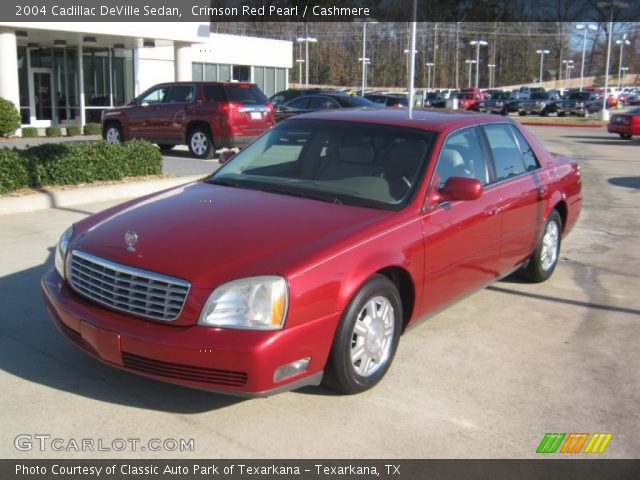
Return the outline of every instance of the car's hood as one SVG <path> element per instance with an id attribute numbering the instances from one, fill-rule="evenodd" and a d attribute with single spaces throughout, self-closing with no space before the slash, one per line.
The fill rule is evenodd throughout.
<path id="1" fill-rule="evenodd" d="M 308 255 L 317 255 L 348 234 L 390 215 L 389 211 L 347 206 L 271 193 L 220 186 L 197 182 L 173 189 L 119 206 L 88 218 L 77 224 L 77 240 L 73 241 L 72 247 L 119 263 L 150 270 L 188 280 L 195 286 L 209 287 L 231 279 L 255 275 L 292 273 Z M 138 234 L 134 252 L 128 252 L 124 234 L 129 231 Z"/>

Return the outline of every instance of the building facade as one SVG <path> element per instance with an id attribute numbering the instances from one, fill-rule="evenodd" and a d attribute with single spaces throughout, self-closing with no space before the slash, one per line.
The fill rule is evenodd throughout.
<path id="1" fill-rule="evenodd" d="M 99 121 L 103 110 L 128 103 L 151 86 L 166 81 L 210 80 L 215 81 L 248 81 L 257 83 L 267 96 L 288 87 L 288 72 L 292 63 L 292 42 L 286 41 L 210 33 L 209 23 L 62 23 L 34 22 L 30 23 L 0 23 L 0 96 L 13 102 L 20 111 L 23 126 L 45 127 L 52 125 L 84 124 Z"/>

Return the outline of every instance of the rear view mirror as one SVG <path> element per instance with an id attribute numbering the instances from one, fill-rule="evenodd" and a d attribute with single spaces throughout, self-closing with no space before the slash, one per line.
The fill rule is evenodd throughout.
<path id="1" fill-rule="evenodd" d="M 465 201 L 476 200 L 482 195 L 483 189 L 481 182 L 478 179 L 462 177 L 450 177 L 440 191 L 440 193 L 445 200 L 450 201 Z"/>
<path id="2" fill-rule="evenodd" d="M 226 150 L 222 152 L 221 152 L 218 160 L 220 165 L 222 165 L 226 163 L 237 154 L 234 150 Z"/>

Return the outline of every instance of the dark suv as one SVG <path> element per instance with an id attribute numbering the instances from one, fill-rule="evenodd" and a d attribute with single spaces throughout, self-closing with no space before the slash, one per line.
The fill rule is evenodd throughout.
<path id="1" fill-rule="evenodd" d="M 275 124 L 274 108 L 262 92 L 254 83 L 230 82 L 175 82 L 156 85 L 143 93 L 129 105 L 105 111 L 102 120 L 103 139 L 110 142 L 119 142 L 133 138 L 140 138 L 158 144 L 162 150 L 169 150 L 179 144 L 186 144 L 193 156 L 200 158 L 212 158 L 216 148 L 243 146 Z"/>

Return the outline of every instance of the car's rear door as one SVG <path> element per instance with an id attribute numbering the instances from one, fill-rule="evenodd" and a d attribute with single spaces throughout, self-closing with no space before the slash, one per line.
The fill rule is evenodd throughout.
<path id="1" fill-rule="evenodd" d="M 544 204 L 550 193 L 547 186 L 549 182 L 547 172 L 540 168 L 540 164 L 526 139 L 515 126 L 503 122 L 481 126 L 480 130 L 486 140 L 494 168 L 495 182 L 486 189 L 496 197 L 501 220 L 500 270 L 506 272 L 514 269 L 529 257 L 535 246 L 543 222 Z"/>

